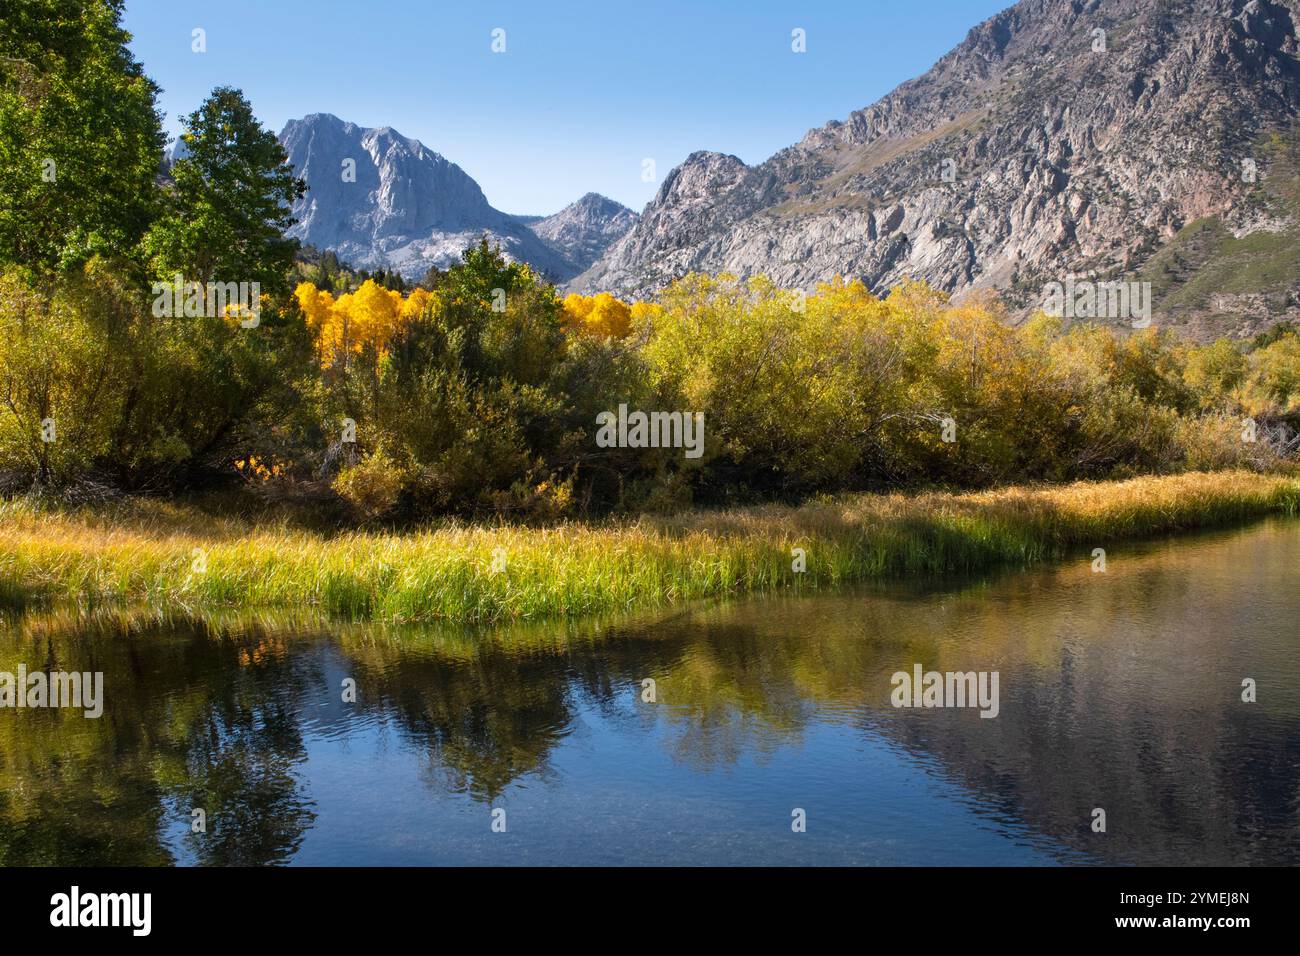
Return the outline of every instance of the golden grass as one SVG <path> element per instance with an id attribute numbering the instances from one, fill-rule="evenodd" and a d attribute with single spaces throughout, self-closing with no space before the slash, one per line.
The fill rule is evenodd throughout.
<path id="1" fill-rule="evenodd" d="M 774 506 L 547 528 L 478 527 L 449 523 L 406 533 L 353 532 L 327 535 L 292 527 L 209 517 L 182 506 L 137 501 L 98 510 L 40 511 L 20 502 L 0 503 L 0 603 L 67 602 L 89 605 L 136 605 L 188 611 L 224 608 L 311 609 L 339 617 L 393 621 L 445 620 L 456 622 L 543 619 L 647 607 L 747 591 L 830 584 L 899 574 L 967 571 L 999 565 L 1023 566 L 1107 546 L 1124 539 L 1228 523 L 1272 513 L 1295 514 L 1300 503 L 1300 479 L 1243 472 L 1220 472 L 960 494 L 862 495 L 797 507 Z M 807 573 L 792 572 L 792 548 L 806 549 Z M 495 549 L 503 549 L 506 570 L 493 573 Z"/>

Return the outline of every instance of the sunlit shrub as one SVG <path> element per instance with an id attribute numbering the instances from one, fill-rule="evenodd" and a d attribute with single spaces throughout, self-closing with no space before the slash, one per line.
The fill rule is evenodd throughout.
<path id="1" fill-rule="evenodd" d="M 333 489 L 356 508 L 361 515 L 367 518 L 375 518 L 385 516 L 393 511 L 410 478 L 409 472 L 380 447 L 355 464 L 340 471 L 332 483 Z"/>

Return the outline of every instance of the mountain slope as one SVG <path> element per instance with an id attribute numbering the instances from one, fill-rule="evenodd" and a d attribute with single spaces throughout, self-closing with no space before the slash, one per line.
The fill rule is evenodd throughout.
<path id="1" fill-rule="evenodd" d="M 801 142 L 752 167 L 718 153 L 695 153 L 669 174 L 637 225 L 569 287 L 644 296 L 686 271 L 766 273 L 783 284 L 808 288 L 837 274 L 859 277 L 877 289 L 914 276 L 957 294 L 979 287 L 1003 288 L 1014 305 L 1034 305 L 1044 283 L 1071 273 L 1113 277 L 1133 273 L 1192 222 L 1213 218 L 1234 235 L 1259 220 L 1260 183 L 1243 183 L 1244 162 L 1254 159 L 1265 182 L 1270 171 L 1260 145 L 1269 132 L 1292 126 L 1300 108 L 1299 0 L 1024 0 L 975 28 L 925 75 L 903 84 L 874 105 L 808 133 Z M 1263 217 L 1285 222 L 1284 208 Z"/>
<path id="2" fill-rule="evenodd" d="M 582 234 L 573 249 L 564 241 L 568 232 L 549 241 L 534 230 L 550 220 L 534 221 L 500 212 L 490 205 L 477 183 L 456 164 L 390 128 L 368 129 L 319 112 L 287 123 L 279 137 L 291 164 L 308 185 L 308 193 L 293 206 L 298 222 L 288 234 L 318 248 L 333 250 L 342 258 L 358 266 L 395 268 L 408 278 L 419 278 L 433 265 L 444 267 L 460 260 L 461 252 L 485 235 L 511 258 L 528 262 L 552 280 L 561 281 L 586 267 L 594 257 L 592 236 Z M 598 230 L 594 219 L 588 227 Z"/>

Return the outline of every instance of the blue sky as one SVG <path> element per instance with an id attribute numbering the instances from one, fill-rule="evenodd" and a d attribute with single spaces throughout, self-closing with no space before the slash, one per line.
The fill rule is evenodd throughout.
<path id="1" fill-rule="evenodd" d="M 642 159 L 653 157 L 659 179 L 697 148 L 733 153 L 752 165 L 800 139 L 807 130 L 866 106 L 901 82 L 924 71 L 973 27 L 1012 0 L 863 0 L 839 2 L 622 2 L 448 3 L 413 0 L 127 0 L 125 26 L 135 35 L 131 47 L 159 86 L 169 134 L 215 85 L 230 84 L 244 89 L 263 123 L 278 132 L 288 119 L 325 111 L 364 126 L 389 126 L 446 156 L 477 180 L 494 206 L 512 213 L 550 214 L 588 191 L 601 192 L 640 211 L 659 184 L 642 182 Z M 806 30 L 807 53 L 791 52 L 791 30 Z M 191 31 L 206 30 L 207 53 L 191 52 Z M 505 29 L 505 53 L 490 51 L 494 28 Z"/>

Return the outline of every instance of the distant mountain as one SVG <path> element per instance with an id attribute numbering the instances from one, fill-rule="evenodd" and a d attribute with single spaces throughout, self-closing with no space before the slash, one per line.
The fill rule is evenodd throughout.
<path id="1" fill-rule="evenodd" d="M 617 202 L 595 193 L 589 193 L 559 212 L 547 217 L 527 223 L 530 229 L 552 247 L 564 253 L 571 267 L 571 275 L 575 275 L 587 269 L 616 241 L 629 231 L 639 219 L 636 213 Z"/>
<path id="2" fill-rule="evenodd" d="M 1300 146 L 1295 127 L 1300 106 L 1300 0 L 1023 0 L 975 28 L 925 75 L 903 84 L 872 106 L 810 132 L 797 144 L 750 168 L 734 156 L 698 151 L 669 173 L 637 224 L 568 287 L 643 297 L 687 271 L 765 273 L 787 286 L 809 288 L 840 273 L 882 290 L 907 277 L 922 278 L 951 293 L 997 287 L 1018 308 L 1038 305 L 1043 284 L 1069 274 L 1150 280 L 1160 320 L 1191 324 L 1193 334 L 1246 334 L 1281 317 L 1300 318 Z"/>
<path id="3" fill-rule="evenodd" d="M 322 112 L 288 122 L 279 137 L 291 164 L 308 185 L 308 193 L 293 206 L 298 222 L 288 234 L 323 250 L 328 248 L 356 266 L 394 268 L 410 279 L 420 278 L 432 264 L 443 268 L 458 261 L 463 250 L 485 236 L 513 259 L 527 262 L 553 281 L 563 281 L 587 267 L 615 236 L 610 231 L 615 218 L 630 228 L 630 211 L 598 196 L 594 204 L 586 197 L 550 219 L 514 216 L 491 207 L 478 184 L 455 163 L 389 128 L 367 129 Z M 565 216 L 547 235 L 535 230 Z"/>

